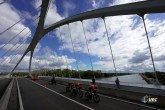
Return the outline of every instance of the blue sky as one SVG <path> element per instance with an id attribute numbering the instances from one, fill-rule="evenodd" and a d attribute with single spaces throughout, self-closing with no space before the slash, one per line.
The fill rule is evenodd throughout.
<path id="1" fill-rule="evenodd" d="M 153 71 L 153 69 L 148 47 L 147 41 L 142 21 L 140 17 L 136 15 L 126 15 L 124 16 L 106 17 L 106 23 L 108 27 L 108 32 L 111 43 L 115 61 L 116 67 L 118 72 L 130 72 L 132 73 L 148 71 Z M 1 64 L 0 67 L 1 71 L 11 71 L 21 56 L 28 46 L 34 34 L 38 18 L 35 22 L 34 19 L 38 17 L 41 9 L 37 9 L 41 4 L 41 0 L 11 0 L 11 2 L 0 5 L 0 32 L 4 31 L 4 30 L 18 21 L 23 17 L 25 17 L 25 19 L 6 32 L 0 35 L 0 60 Z M 43 37 L 35 49 L 35 53 L 33 57 L 32 66 L 32 70 L 43 69 L 47 69 L 68 68 L 77 70 L 76 60 L 78 64 L 78 70 L 91 70 L 91 66 L 88 54 L 84 36 L 82 28 L 82 24 L 79 22 L 76 22 L 69 24 L 73 41 L 76 57 L 74 57 L 73 49 L 67 25 L 62 26 L 60 27 L 61 33 L 61 37 L 59 33 L 59 28 L 52 31 Z M 104 25 L 103 20 L 99 18 L 87 20 L 83 21 L 88 42 L 94 70 L 98 70 L 114 72 L 114 70 L 111 53 L 110 52 L 107 38 Z M 91 10 L 122 4 L 140 1 L 138 0 L 52 0 L 48 11 L 45 23 L 45 27 L 46 27 L 67 17 Z M 165 71 L 165 54 L 164 56 L 165 50 L 164 51 L 165 44 L 165 13 L 159 14 L 145 14 L 145 20 L 149 34 L 152 49 L 155 62 L 156 70 L 161 71 Z M 21 63 L 15 71 L 27 71 L 28 67 L 29 58 L 29 54 L 27 54 Z M 8 42 L 11 38 L 21 31 L 21 30 L 26 28 L 20 35 L 9 43 Z M 11 50 L 4 56 L 2 55 L 9 49 Z M 21 44 L 20 48 L 16 48 L 20 45 Z M 32 13 L 30 12 L 35 11 Z"/>

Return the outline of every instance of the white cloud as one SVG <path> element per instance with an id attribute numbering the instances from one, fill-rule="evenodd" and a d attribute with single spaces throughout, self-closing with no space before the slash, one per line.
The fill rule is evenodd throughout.
<path id="1" fill-rule="evenodd" d="M 64 16 L 67 17 L 68 17 L 70 12 L 76 8 L 76 6 L 73 2 L 69 1 L 65 1 L 63 2 L 64 12 Z"/>
<path id="2" fill-rule="evenodd" d="M 20 15 L 19 15 L 20 13 L 11 5 L 7 3 L 6 3 L 2 5 L 1 4 L 1 9 L 2 9 L 4 10 L 0 10 L 0 25 L 1 23 L 0 28 L 0 32 L 2 32 L 6 29 L 14 24 L 21 19 Z M 23 23 L 24 22 L 21 22 L 19 23 L 9 30 L 4 33 L 0 35 L 0 41 L 5 43 L 9 41 L 12 37 L 19 33 L 20 31 L 26 27 Z M 12 41 L 13 43 L 18 42 L 20 38 L 26 38 L 30 35 L 26 35 L 25 37 L 25 35 L 28 31 L 31 35 L 31 32 L 29 28 L 28 28 L 22 32 L 14 41 Z"/>
<path id="3" fill-rule="evenodd" d="M 22 55 L 20 55 L 16 54 L 18 55 L 13 55 L 5 56 L 5 57 L 0 59 L 0 61 L 2 61 L 4 62 L 0 64 L 0 67 L 1 71 L 6 71 L 10 72 L 14 67 Z M 21 70 L 24 71 L 28 69 L 29 56 L 27 54 L 19 65 L 18 64 L 17 70 Z"/>
<path id="4" fill-rule="evenodd" d="M 62 19 L 63 19 L 65 18 L 61 16 L 58 12 L 56 5 L 56 1 L 55 0 L 51 0 L 50 5 L 49 4 L 48 10 L 45 21 L 45 26 L 47 26 L 51 25 L 56 22 Z M 37 8 L 42 4 L 42 0 L 34 0 L 36 1 L 32 2 L 32 5 L 35 7 L 33 8 Z"/>
<path id="5" fill-rule="evenodd" d="M 0 36 L 1 45 L 0 43 L 1 52 L 6 51 L 4 52 L 8 51 L 9 52 L 5 56 L 0 59 L 2 63 L 1 66 L 1 71 L 5 70 L 6 68 L 6 71 L 9 71 L 15 66 L 16 62 L 21 56 L 25 50 L 28 46 L 30 44 L 28 44 L 26 39 L 30 37 L 31 37 L 31 30 L 27 27 L 26 29 L 26 24 L 25 26 L 24 21 L 20 22 L 10 29 L 4 33 L 3 32 Z M 17 22 L 21 19 L 21 13 L 10 4 L 6 3 L 2 5 L 1 4 L 0 17 L 0 32 L 2 32 Z M 18 34 L 19 33 L 20 33 L 16 38 L 9 43 L 7 44 L 5 44 L 11 40 L 9 39 L 11 39 Z M 20 32 L 24 29 L 25 29 L 21 34 Z M 19 47 L 20 43 L 22 43 L 21 46 L 20 45 Z M 9 51 L 7 50 L 12 49 Z M 2 54 L 4 54 L 3 52 Z M 16 54 L 18 55 L 15 55 Z"/>
<path id="6" fill-rule="evenodd" d="M 137 2 L 142 1 L 146 1 L 144 0 L 113 0 L 113 2 L 109 5 L 113 5 L 111 6 L 115 5 L 119 5 L 129 3 Z"/>
<path id="7" fill-rule="evenodd" d="M 66 66 L 69 65 L 68 68 L 72 69 L 70 68 L 72 68 L 71 65 L 71 64 L 75 62 L 75 59 L 69 58 L 68 57 L 63 55 L 61 56 L 57 55 L 56 52 L 52 51 L 49 47 L 45 46 L 47 47 L 43 48 L 43 50 L 45 54 L 40 56 L 36 56 L 33 58 L 33 62 L 32 65 L 33 69 L 58 69 L 62 68 L 63 69 L 68 67 Z M 66 65 L 66 61 L 67 59 L 67 63 Z"/>
<path id="8" fill-rule="evenodd" d="M 92 8 L 96 9 L 97 8 L 101 8 L 103 6 L 104 2 L 105 2 L 107 1 L 99 0 L 92 0 Z"/>
<path id="9" fill-rule="evenodd" d="M 51 1 L 53 2 L 51 2 L 46 16 L 45 25 L 48 26 L 64 18 L 64 17 L 61 16 L 57 11 L 58 11 L 54 0 Z"/>
<path id="10" fill-rule="evenodd" d="M 17 44 L 12 45 L 14 44 L 8 44 L 2 48 L 6 51 L 10 50 L 10 52 L 14 53 L 12 54 L 17 53 L 21 53 L 21 54 L 26 50 L 29 45 L 30 44 L 21 44 L 17 43 Z M 3 45 L 0 45 L 1 48 Z"/>
<path id="11" fill-rule="evenodd" d="M 68 68 L 71 69 L 72 69 L 71 64 L 75 62 L 75 59 L 69 58 L 67 57 L 69 56 L 63 56 L 65 55 L 60 56 L 55 53 L 57 52 L 52 51 L 49 47 L 45 47 L 44 49 L 43 47 L 45 54 L 41 55 L 34 55 L 32 61 L 32 70 L 43 69 L 65 69 L 67 68 L 67 64 L 68 64 Z M 19 60 L 21 58 L 22 54 L 18 54 L 16 55 L 12 55 L 6 56 L 2 58 L 0 58 L 0 62 L 3 62 L 0 65 L 0 67 L 1 71 L 5 71 L 8 70 L 10 72 L 14 67 Z M 16 70 L 21 71 L 28 71 L 29 64 L 30 54 L 27 54 L 18 66 Z M 67 59 L 67 63 L 66 65 L 66 61 Z"/>

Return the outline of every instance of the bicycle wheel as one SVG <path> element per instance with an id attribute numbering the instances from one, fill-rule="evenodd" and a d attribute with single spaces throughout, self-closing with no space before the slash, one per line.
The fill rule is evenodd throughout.
<path id="1" fill-rule="evenodd" d="M 93 99 L 95 103 L 99 103 L 100 99 L 99 95 L 97 94 L 93 94 Z"/>
<path id="2" fill-rule="evenodd" d="M 73 88 L 73 95 L 76 96 L 77 95 L 77 91 L 76 88 Z"/>
<path id="3" fill-rule="evenodd" d="M 70 91 L 68 86 L 67 88 L 66 86 L 66 93 Z"/>
<path id="4" fill-rule="evenodd" d="M 91 100 L 91 94 L 88 90 L 86 93 L 85 91 L 85 97 L 89 100 Z"/>
<path id="5" fill-rule="evenodd" d="M 78 95 L 81 99 L 83 96 L 83 92 L 84 91 L 80 90 Z"/>

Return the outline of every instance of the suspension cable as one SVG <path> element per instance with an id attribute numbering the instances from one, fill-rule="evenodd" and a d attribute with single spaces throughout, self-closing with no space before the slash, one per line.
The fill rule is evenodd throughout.
<path id="1" fill-rule="evenodd" d="M 1 47 L 0 48 L 1 50 L 3 48 L 9 43 L 20 35 L 24 30 L 28 28 L 28 25 L 29 26 L 40 17 L 36 17 L 33 21 L 32 23 L 31 21 L 31 23 L 27 25 L 27 27 L 24 28 L 18 33 L 14 36 L 5 44 Z"/>
<path id="2" fill-rule="evenodd" d="M 93 76 L 94 80 L 95 78 L 94 72 L 93 65 L 90 53 L 88 45 L 88 41 L 87 40 L 85 31 L 83 23 L 83 21 L 81 21 L 82 26 L 85 39 L 88 52 L 88 54 L 90 61 L 92 69 Z"/>
<path id="3" fill-rule="evenodd" d="M 73 41 L 70 28 L 69 23 L 68 25 L 69 33 L 71 41 L 73 51 L 76 62 L 77 70 L 79 74 L 79 78 L 81 78 L 78 65 L 77 58 L 75 51 L 74 44 L 73 46 Z"/>
<path id="4" fill-rule="evenodd" d="M 103 20 L 106 32 L 107 40 L 108 38 L 109 47 L 112 57 L 113 64 L 114 66 L 116 76 L 118 77 L 117 74 L 117 72 L 115 63 L 112 49 L 110 40 L 107 27 L 105 20 L 105 17 L 102 18 Z"/>
<path id="5" fill-rule="evenodd" d="M 5 33 L 5 32 L 9 30 L 16 25 L 25 19 L 25 16 L 23 17 L 15 23 L 14 24 L 10 26 L 6 29 L 0 33 L 0 35 Z M 40 6 L 36 8 L 36 10 L 34 10 L 31 12 L 29 13 L 31 14 L 35 13 L 34 12 L 40 8 Z"/>
<path id="6" fill-rule="evenodd" d="M 14 46 L 13 46 L 7 50 L 1 57 L 4 57 L 8 52 L 14 48 Z M 27 36 L 28 35 L 30 31 L 29 31 L 23 36 Z M 27 40 L 27 38 L 23 40 L 23 43 L 26 39 Z M 16 45 L 18 43 L 16 42 L 14 45 Z"/>
<path id="7" fill-rule="evenodd" d="M 17 57 L 17 55 L 19 55 L 23 49 L 23 45 L 21 43 L 21 47 L 19 47 L 21 51 L 19 51 L 16 55 L 12 56 L 11 60 L 18 58 Z M 18 49 L 18 48 L 17 47 L 17 49 Z"/>
<path id="8" fill-rule="evenodd" d="M 151 48 L 149 39 L 147 30 L 144 18 L 144 14 L 138 16 L 141 16 L 144 26 L 147 39 L 149 49 L 151 57 L 153 67 L 155 76 L 156 83 L 155 81 L 156 84 L 160 84 L 158 80 L 157 73 L 156 75 L 156 70 L 153 57 Z"/>
<path id="9" fill-rule="evenodd" d="M 20 51 L 16 54 L 20 54 L 23 49 L 22 47 L 24 46 L 21 44 L 15 48 L 14 51 L 18 50 L 19 47 L 21 51 Z M 1 64 L 6 65 L 7 63 L 7 61 L 5 60 L 0 63 Z M 11 59 L 15 59 L 17 57 L 13 55 L 11 58 Z M 21 50 L 21 48 L 22 48 L 22 49 Z M 10 53 L 11 53 L 11 52 L 10 51 Z"/>
<path id="10" fill-rule="evenodd" d="M 67 72 L 69 70 L 68 67 L 68 63 L 65 53 L 66 52 L 62 50 L 62 55 L 64 52 L 64 57 L 66 62 L 67 68 Z M 61 43 L 62 43 L 63 39 L 62 39 L 60 27 L 59 26 L 59 31 Z M 65 50 L 66 48 L 65 43 L 64 45 Z M 69 73 L 68 72 L 69 76 L 70 77 L 71 77 Z M 71 72 L 72 72 L 72 71 L 71 70 Z"/>
<path id="11" fill-rule="evenodd" d="M 19 48 L 23 46 L 23 42 L 22 44 L 20 44 L 13 50 L 15 51 Z M 0 63 L 1 64 L 5 62 L 5 61 L 5 60 Z M 19 51 L 18 53 L 20 53 Z M 11 52 L 10 51 L 10 53 L 11 53 Z"/>

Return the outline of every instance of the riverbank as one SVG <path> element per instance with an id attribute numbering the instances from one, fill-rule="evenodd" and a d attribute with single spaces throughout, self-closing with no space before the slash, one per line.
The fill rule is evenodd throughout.
<path id="1" fill-rule="evenodd" d="M 150 84 L 154 84 L 156 80 L 155 79 L 155 73 L 151 72 L 144 72 L 146 73 L 142 73 L 140 74 L 144 80 Z M 165 85 L 165 72 L 159 72 L 157 71 L 156 73 L 158 80 L 160 84 Z"/>

